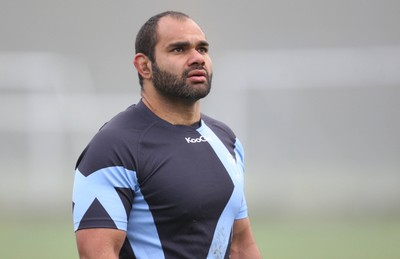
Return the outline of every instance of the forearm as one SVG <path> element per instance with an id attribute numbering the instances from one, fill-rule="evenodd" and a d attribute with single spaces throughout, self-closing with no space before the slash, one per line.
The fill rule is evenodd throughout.
<path id="1" fill-rule="evenodd" d="M 85 254 L 79 253 L 79 258 L 82 259 L 117 259 L 120 257 L 117 254 L 113 253 L 105 252 L 107 253 L 101 253 Z"/>
<path id="2" fill-rule="evenodd" d="M 76 232 L 77 246 L 80 259 L 118 259 L 121 248 L 125 239 L 125 232 L 119 230 L 111 229 L 86 229 L 84 230 L 80 230 Z"/>
<path id="3" fill-rule="evenodd" d="M 255 239 L 251 230 L 249 219 L 245 218 L 240 220 L 235 221 L 233 229 L 233 236 L 231 245 L 230 252 L 231 259 L 261 259 L 262 257 L 260 251 L 257 246 Z"/>
<path id="4" fill-rule="evenodd" d="M 255 242 L 251 244 L 250 243 L 247 247 L 241 248 L 237 247 L 235 248 L 231 248 L 230 255 L 230 259 L 261 259 L 262 257 L 260 252 Z"/>

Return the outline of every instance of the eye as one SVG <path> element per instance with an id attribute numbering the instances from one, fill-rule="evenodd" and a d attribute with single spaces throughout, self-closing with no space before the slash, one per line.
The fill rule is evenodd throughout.
<path id="1" fill-rule="evenodd" d="M 208 53 L 208 48 L 206 47 L 202 47 L 198 48 L 198 50 L 199 53 L 205 53 L 203 54 Z"/>
<path id="2" fill-rule="evenodd" d="M 176 53 L 180 53 L 183 52 L 183 48 L 181 47 L 177 47 L 171 50 L 171 51 Z"/>

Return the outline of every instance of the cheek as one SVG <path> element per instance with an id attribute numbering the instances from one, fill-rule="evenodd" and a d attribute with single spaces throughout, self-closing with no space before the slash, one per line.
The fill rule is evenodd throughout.
<path id="1" fill-rule="evenodd" d="M 212 75 L 213 69 L 213 67 L 212 62 L 209 58 L 209 62 L 206 63 L 206 67 L 210 75 L 211 73 Z"/>
<path id="2" fill-rule="evenodd" d="M 210 56 L 208 55 L 206 55 L 204 59 L 205 59 L 205 62 L 208 67 L 212 68 L 212 61 Z"/>
<path id="3" fill-rule="evenodd" d="M 170 73 L 177 75 L 181 75 L 183 70 L 182 66 L 180 66 L 178 62 L 174 62 L 172 61 L 170 62 L 165 62 L 161 64 L 158 64 L 158 67 L 162 70 L 167 72 Z"/>

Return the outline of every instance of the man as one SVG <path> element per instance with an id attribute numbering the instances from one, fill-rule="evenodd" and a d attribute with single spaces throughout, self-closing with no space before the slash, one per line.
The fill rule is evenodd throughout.
<path id="1" fill-rule="evenodd" d="M 105 258 L 261 258 L 250 227 L 243 190 L 243 148 L 232 131 L 224 124 L 200 113 L 200 100 L 210 92 L 212 77 L 212 64 L 208 52 L 209 47 L 204 34 L 198 25 L 185 14 L 177 12 L 165 12 L 150 18 L 137 34 L 134 64 L 138 72 L 142 98 L 139 103 L 120 113 L 102 127 L 83 152 L 77 163 L 73 195 L 73 213 L 79 257 L 100 259 Z"/>

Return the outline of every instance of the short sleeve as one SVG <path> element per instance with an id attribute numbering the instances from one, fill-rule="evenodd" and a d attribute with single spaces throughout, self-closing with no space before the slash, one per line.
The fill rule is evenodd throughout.
<path id="1" fill-rule="evenodd" d="M 119 152 L 118 143 L 115 139 L 109 139 L 113 134 L 98 134 L 91 142 L 79 159 L 74 178 L 73 193 L 73 208 L 74 230 L 89 228 L 111 228 L 125 230 L 127 229 L 128 218 L 134 197 L 135 191 L 138 187 L 136 172 L 127 168 L 121 161 L 124 161 Z"/>

